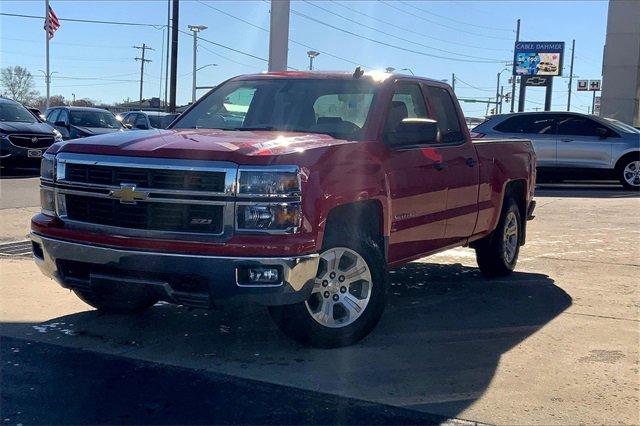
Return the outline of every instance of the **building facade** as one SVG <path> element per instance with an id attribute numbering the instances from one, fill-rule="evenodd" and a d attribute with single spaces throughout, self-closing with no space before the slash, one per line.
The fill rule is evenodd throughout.
<path id="1" fill-rule="evenodd" d="M 640 0 L 610 0 L 608 8 L 607 31 L 603 62 L 603 78 L 600 116 L 614 118 L 631 125 L 640 126 Z"/>

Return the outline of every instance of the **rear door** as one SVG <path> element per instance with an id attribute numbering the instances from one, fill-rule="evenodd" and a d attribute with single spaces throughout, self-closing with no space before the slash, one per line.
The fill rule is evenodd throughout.
<path id="1" fill-rule="evenodd" d="M 385 165 L 385 171 L 389 184 L 391 200 L 392 225 L 389 241 L 389 261 L 394 262 L 415 257 L 420 254 L 434 251 L 443 246 L 446 220 L 445 216 L 447 184 L 448 180 L 445 176 L 448 172 L 443 165 L 441 154 L 427 145 L 388 146 L 389 152 Z M 423 94 L 420 85 L 415 82 L 401 82 L 396 83 L 393 96 L 388 108 L 384 129 L 385 133 L 393 131 L 404 118 L 429 118 Z"/>
<path id="2" fill-rule="evenodd" d="M 439 144 L 433 147 L 441 157 L 446 167 L 445 172 L 438 175 L 447 189 L 446 208 L 445 245 L 457 244 L 470 236 L 474 230 L 478 214 L 478 201 L 479 167 L 476 151 L 463 128 L 465 124 L 461 119 L 462 112 L 447 89 L 439 87 L 425 86 L 429 109 L 432 113 L 432 118 L 437 120 L 440 136 Z"/>
<path id="3" fill-rule="evenodd" d="M 558 129 L 557 168 L 611 168 L 612 138 L 618 135 L 603 125 L 587 117 L 571 114 L 559 114 L 558 119 Z"/>
<path id="4" fill-rule="evenodd" d="M 538 167 L 545 168 L 552 168 L 556 167 L 557 161 L 557 148 L 558 144 L 556 132 L 556 114 L 543 114 L 527 113 L 510 116 L 493 128 L 503 134 L 502 137 L 511 138 L 524 138 L 532 141 L 537 158 Z"/>

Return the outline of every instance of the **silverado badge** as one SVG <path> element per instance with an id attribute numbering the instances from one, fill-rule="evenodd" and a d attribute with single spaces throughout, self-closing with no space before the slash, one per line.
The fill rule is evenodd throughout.
<path id="1" fill-rule="evenodd" d="M 148 192 L 136 191 L 136 185 L 132 184 L 122 183 L 119 190 L 110 190 L 109 196 L 113 198 L 119 199 L 121 203 L 132 204 L 136 204 L 137 201 L 142 201 L 148 199 Z"/>

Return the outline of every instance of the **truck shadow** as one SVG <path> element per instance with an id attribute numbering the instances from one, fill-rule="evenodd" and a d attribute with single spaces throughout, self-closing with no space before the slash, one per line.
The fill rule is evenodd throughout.
<path id="1" fill-rule="evenodd" d="M 608 185 L 599 183 L 590 185 L 588 184 L 548 184 L 541 183 L 536 187 L 535 194 L 536 198 L 552 197 L 567 198 L 632 198 L 636 198 L 640 197 L 640 192 L 627 191 L 619 184 Z"/>
<path id="2" fill-rule="evenodd" d="M 538 331 L 569 307 L 573 300 L 546 275 L 518 271 L 509 277 L 491 281 L 483 279 L 477 269 L 457 264 L 438 264 L 414 262 L 391 272 L 387 309 L 377 328 L 363 341 L 351 347 L 329 350 L 321 350 L 302 347 L 284 337 L 270 321 L 265 308 L 253 306 L 229 307 L 216 311 L 189 310 L 184 307 L 160 304 L 138 316 L 101 315 L 93 311 L 80 312 L 35 324 L 2 323 L 5 334 L 122 355 L 195 369 L 201 369 L 381 403 L 437 414 L 454 417 L 482 396 L 494 377 L 502 355 Z M 549 351 L 537 354 L 540 363 L 553 362 L 554 354 Z M 105 386 L 104 392 L 113 392 L 108 383 L 95 382 L 93 386 Z M 83 392 L 74 392 L 75 398 L 83 399 Z"/>

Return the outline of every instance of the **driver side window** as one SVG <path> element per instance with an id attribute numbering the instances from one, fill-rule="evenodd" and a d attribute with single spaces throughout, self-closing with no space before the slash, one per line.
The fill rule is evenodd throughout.
<path id="1" fill-rule="evenodd" d="M 391 101 L 385 124 L 385 132 L 391 132 L 395 131 L 404 118 L 428 118 L 426 105 L 419 85 L 414 83 L 402 83 L 397 86 Z"/>

